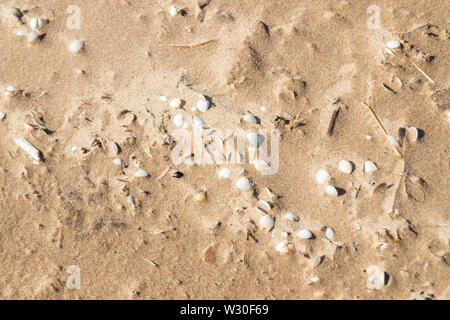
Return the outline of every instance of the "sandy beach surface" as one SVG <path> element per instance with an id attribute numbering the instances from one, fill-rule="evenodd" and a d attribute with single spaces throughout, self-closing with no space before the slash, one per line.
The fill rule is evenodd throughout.
<path id="1" fill-rule="evenodd" d="M 450 206 L 449 201 L 450 135 L 450 3 L 437 0 L 399 1 L 201 0 L 150 1 L 138 0 L 44 0 L 40 1 L 6 0 L 0 1 L 0 268 L 0 299 L 450 299 Z M 192 133 L 197 125 L 204 131 L 249 130 L 279 133 L 277 157 L 257 163 L 219 163 L 223 154 L 212 147 L 234 137 L 205 137 L 200 149 L 215 156 L 216 163 L 174 163 L 172 153 L 180 141 L 174 134 L 179 126 Z M 278 168 L 268 175 L 258 169 L 276 164 Z"/>

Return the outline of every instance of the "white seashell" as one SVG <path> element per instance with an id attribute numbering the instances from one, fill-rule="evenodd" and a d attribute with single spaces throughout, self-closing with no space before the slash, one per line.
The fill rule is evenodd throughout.
<path id="1" fill-rule="evenodd" d="M 385 53 L 387 53 L 389 55 L 393 55 L 394 54 L 391 49 L 390 49 L 386 47 L 385 49 Z"/>
<path id="2" fill-rule="evenodd" d="M 175 16 L 177 13 L 178 12 L 175 6 L 172 5 L 169 9 L 169 12 L 171 16 Z"/>
<path id="3" fill-rule="evenodd" d="M 252 146 L 257 147 L 258 145 L 258 135 L 257 133 L 253 131 L 249 131 L 246 136 L 247 139 Z"/>
<path id="4" fill-rule="evenodd" d="M 276 251 L 280 253 L 280 254 L 284 254 L 288 252 L 289 250 L 289 246 L 287 240 L 280 242 L 276 245 Z"/>
<path id="5" fill-rule="evenodd" d="M 8 86 L 5 91 L 5 96 L 13 95 L 19 92 L 19 89 L 16 87 L 12 86 Z"/>
<path id="6" fill-rule="evenodd" d="M 204 122 L 204 120 L 199 116 L 194 116 L 193 119 L 193 125 L 194 129 L 195 129 L 199 130 L 203 128 Z"/>
<path id="7" fill-rule="evenodd" d="M 327 170 L 325 169 L 320 169 L 317 173 L 316 175 L 316 179 L 319 184 L 322 184 L 329 181 L 331 177 Z"/>
<path id="8" fill-rule="evenodd" d="M 4 112 L 0 111 L 0 120 L 3 120 L 6 116 L 6 114 Z"/>
<path id="9" fill-rule="evenodd" d="M 325 233 L 326 238 L 330 240 L 332 240 L 334 237 L 334 233 L 333 229 L 332 229 L 328 227 L 327 226 Z"/>
<path id="10" fill-rule="evenodd" d="M 415 127 L 409 127 L 407 133 L 408 131 L 408 136 L 412 142 L 416 142 L 417 141 L 419 136 L 419 132 L 417 128 Z"/>
<path id="11" fill-rule="evenodd" d="M 266 161 L 259 159 L 255 160 L 254 160 L 253 164 L 254 166 L 257 171 L 268 170 L 270 168 L 268 163 Z"/>
<path id="12" fill-rule="evenodd" d="M 26 35 L 26 32 L 22 30 L 18 30 L 20 31 L 17 31 L 16 35 L 18 36 L 22 36 Z"/>
<path id="13" fill-rule="evenodd" d="M 302 239 L 310 239 L 314 237 L 313 233 L 310 230 L 306 229 L 300 229 L 296 234 L 296 236 Z"/>
<path id="14" fill-rule="evenodd" d="M 206 192 L 202 191 L 201 191 L 199 192 L 198 192 L 194 195 L 193 200 L 194 198 L 194 202 L 199 203 L 204 202 L 206 198 Z"/>
<path id="15" fill-rule="evenodd" d="M 168 101 L 168 97 L 164 95 L 163 95 L 159 97 L 161 101 L 165 102 Z"/>
<path id="16" fill-rule="evenodd" d="M 113 160 L 113 163 L 118 166 L 121 166 L 122 164 L 122 160 L 118 158 L 117 158 Z"/>
<path id="17" fill-rule="evenodd" d="M 400 147 L 400 144 L 397 138 L 393 137 L 395 136 L 388 135 L 387 137 L 388 139 L 391 143 L 392 144 L 397 147 Z"/>
<path id="18" fill-rule="evenodd" d="M 249 179 L 245 177 L 240 177 L 235 183 L 236 187 L 241 190 L 245 191 L 249 189 L 250 189 L 251 184 Z"/>
<path id="19" fill-rule="evenodd" d="M 77 53 L 81 51 L 84 47 L 84 41 L 82 40 L 76 40 L 72 41 L 69 47 L 69 50 L 74 53 Z"/>
<path id="20" fill-rule="evenodd" d="M 181 100 L 179 98 L 175 98 L 170 101 L 169 106 L 170 108 L 175 109 L 179 108 L 181 105 Z"/>
<path id="21" fill-rule="evenodd" d="M 31 156 L 34 160 L 39 161 L 41 158 L 41 153 L 39 150 L 26 140 L 22 138 L 14 138 L 14 142 L 21 148 Z"/>
<path id="22" fill-rule="evenodd" d="M 38 18 L 35 17 L 30 20 L 30 25 L 31 29 L 37 29 L 39 26 Z"/>
<path id="23" fill-rule="evenodd" d="M 345 160 L 341 160 L 339 163 L 338 168 L 340 171 L 345 173 L 350 174 L 352 173 L 352 165 L 349 161 Z"/>
<path id="24" fill-rule="evenodd" d="M 247 123 L 256 124 L 257 122 L 256 118 L 254 116 L 247 114 L 243 116 L 243 120 L 247 122 Z"/>
<path id="25" fill-rule="evenodd" d="M 261 112 L 267 112 L 267 107 L 265 106 L 261 106 L 260 109 Z"/>
<path id="26" fill-rule="evenodd" d="M 32 30 L 28 35 L 27 41 L 30 43 L 35 42 L 37 39 L 39 35 L 37 31 L 36 30 Z"/>
<path id="27" fill-rule="evenodd" d="M 365 172 L 372 172 L 377 170 L 377 167 L 375 163 L 368 161 L 366 161 L 364 166 L 365 170 Z"/>
<path id="28" fill-rule="evenodd" d="M 287 212 L 284 216 L 285 219 L 297 222 L 298 220 L 299 222 L 299 217 L 293 213 L 291 212 Z"/>
<path id="29" fill-rule="evenodd" d="M 386 275 L 384 271 L 379 267 L 375 265 L 371 265 L 366 268 L 366 271 L 368 275 L 367 283 L 366 284 L 368 289 L 375 290 L 379 290 L 384 286 L 386 279 Z"/>
<path id="30" fill-rule="evenodd" d="M 174 122 L 175 126 L 179 127 L 183 127 L 183 126 L 185 123 L 183 114 L 178 114 L 176 115 L 175 115 L 173 119 L 173 124 Z"/>
<path id="31" fill-rule="evenodd" d="M 142 169 L 138 169 L 135 173 L 134 176 L 137 177 L 145 177 L 149 176 L 149 174 L 146 170 Z"/>
<path id="32" fill-rule="evenodd" d="M 230 169 L 223 167 L 225 168 L 221 168 L 218 172 L 218 176 L 221 178 L 226 179 L 230 178 L 231 174 L 231 173 Z"/>
<path id="33" fill-rule="evenodd" d="M 372 138 L 373 137 L 369 135 L 365 135 L 365 136 L 367 140 L 371 140 Z"/>
<path id="34" fill-rule="evenodd" d="M 275 220 L 269 215 L 264 215 L 259 219 L 259 223 L 264 229 L 268 229 L 269 230 L 273 228 L 275 223 Z"/>
<path id="35" fill-rule="evenodd" d="M 396 49 L 400 47 L 401 45 L 402 44 L 398 41 L 396 40 L 392 40 L 388 42 L 387 41 L 386 48 L 391 49 Z"/>
<path id="36" fill-rule="evenodd" d="M 205 112 L 209 109 L 210 105 L 210 102 L 207 100 L 198 100 L 197 103 L 197 109 L 201 112 Z"/>
<path id="37" fill-rule="evenodd" d="M 334 186 L 328 185 L 326 188 L 326 193 L 332 196 L 338 196 L 338 194 L 337 190 Z"/>

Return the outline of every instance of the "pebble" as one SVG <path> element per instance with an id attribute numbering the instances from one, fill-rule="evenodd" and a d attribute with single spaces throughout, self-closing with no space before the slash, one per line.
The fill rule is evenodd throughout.
<path id="1" fill-rule="evenodd" d="M 236 187 L 241 190 L 245 191 L 250 189 L 251 184 L 249 179 L 245 177 L 240 177 L 235 183 Z"/>
<path id="2" fill-rule="evenodd" d="M 30 20 L 30 25 L 31 29 L 34 29 L 35 30 L 42 27 L 42 19 L 40 16 L 39 18 L 35 17 Z"/>
<path id="3" fill-rule="evenodd" d="M 339 162 L 338 169 L 339 171 L 349 174 L 353 173 L 352 172 L 352 166 L 351 162 L 350 162 L 346 160 L 342 160 Z"/>
<path id="4" fill-rule="evenodd" d="M 263 215 L 259 220 L 259 224 L 265 229 L 271 230 L 274 227 L 275 221 L 270 215 Z"/>
<path id="5" fill-rule="evenodd" d="M 293 213 L 291 212 L 287 212 L 284 216 L 285 219 L 297 222 L 298 220 L 299 222 L 299 217 Z"/>
<path id="6" fill-rule="evenodd" d="M 38 38 L 39 35 L 37 31 L 36 30 L 32 30 L 28 35 L 27 41 L 30 43 L 35 42 Z"/>
<path id="7" fill-rule="evenodd" d="M 334 186 L 328 185 L 326 188 L 326 193 L 332 196 L 336 196 L 336 197 L 338 196 L 338 192 L 336 188 Z"/>
<path id="8" fill-rule="evenodd" d="M 179 127 L 183 127 L 185 123 L 183 114 L 179 114 L 175 115 L 173 119 L 173 124 L 174 122 L 175 126 Z"/>
<path id="9" fill-rule="evenodd" d="M 137 177 L 145 177 L 149 176 L 149 174 L 146 170 L 142 169 L 138 169 L 135 173 L 134 176 Z"/>
<path id="10" fill-rule="evenodd" d="M 322 184 L 329 181 L 331 177 L 327 170 L 325 169 L 320 169 L 317 173 L 316 175 L 316 179 L 319 184 Z"/>
<path id="11" fill-rule="evenodd" d="M 334 230 L 328 227 L 327 226 L 325 233 L 326 238 L 330 240 L 333 240 L 334 236 L 335 232 L 334 234 Z"/>
<path id="12" fill-rule="evenodd" d="M 314 237 L 313 233 L 310 230 L 306 229 L 300 229 L 296 234 L 296 236 L 302 239 L 310 239 Z"/>
<path id="13" fill-rule="evenodd" d="M 6 114 L 4 112 L 0 111 L 0 120 L 3 120 L 6 116 Z"/>
<path id="14" fill-rule="evenodd" d="M 198 100 L 197 103 L 197 109 L 201 112 L 205 112 L 209 109 L 210 105 L 210 102 L 207 100 Z"/>
<path id="15" fill-rule="evenodd" d="M 81 51 L 84 47 L 84 41 L 82 40 L 76 40 L 72 41 L 69 47 L 69 50 L 74 53 L 77 53 Z"/>
<path id="16" fill-rule="evenodd" d="M 118 158 L 117 158 L 113 160 L 113 163 L 118 166 L 121 166 L 122 164 L 122 160 Z"/>
<path id="17" fill-rule="evenodd" d="M 365 171 L 369 173 L 377 170 L 377 168 L 376 164 L 370 161 L 366 161 L 364 165 Z"/>
<path id="18" fill-rule="evenodd" d="M 221 178 L 226 179 L 230 178 L 231 173 L 230 170 L 230 169 L 224 167 L 222 168 L 218 171 L 218 176 Z"/>

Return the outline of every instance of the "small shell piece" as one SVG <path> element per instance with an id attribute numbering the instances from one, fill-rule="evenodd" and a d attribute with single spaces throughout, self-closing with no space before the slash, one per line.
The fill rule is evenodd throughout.
<path id="1" fill-rule="evenodd" d="M 37 29 L 42 27 L 42 18 L 40 17 L 35 17 L 30 20 L 30 25 L 31 29 Z"/>
<path id="2" fill-rule="evenodd" d="M 146 177 L 150 176 L 149 175 L 149 174 L 146 170 L 142 169 L 138 169 L 135 173 L 134 176 L 137 177 L 141 178 Z"/>
<path id="3" fill-rule="evenodd" d="M 21 148 L 31 156 L 34 160 L 39 161 L 41 158 L 41 153 L 39 150 L 26 140 L 22 138 L 14 138 L 14 142 Z"/>
<path id="4" fill-rule="evenodd" d="M 206 192 L 202 191 L 200 191 L 195 194 L 193 198 L 195 203 L 201 203 L 205 201 L 206 197 Z"/>
<path id="5" fill-rule="evenodd" d="M 185 123 L 183 114 L 180 113 L 180 114 L 175 115 L 173 119 L 173 124 L 174 122 L 175 126 L 179 127 L 183 127 Z"/>
<path id="6" fill-rule="evenodd" d="M 274 227 L 275 221 L 270 215 L 263 215 L 259 220 L 259 224 L 265 229 L 270 230 Z"/>
<path id="7" fill-rule="evenodd" d="M 197 109 L 201 112 L 206 112 L 210 107 L 210 102 L 208 100 L 204 100 L 202 99 L 197 101 Z"/>
<path id="8" fill-rule="evenodd" d="M 370 161 L 366 161 L 364 166 L 365 172 L 368 172 L 369 173 L 377 170 L 377 168 L 376 164 Z"/>
<path id="9" fill-rule="evenodd" d="M 366 268 L 366 271 L 368 275 L 367 284 L 367 288 L 373 290 L 379 290 L 385 285 L 386 279 L 386 273 L 379 267 L 375 265 L 371 265 Z"/>
<path id="10" fill-rule="evenodd" d="M 329 181 L 331 177 L 327 170 L 325 169 L 320 169 L 317 173 L 316 175 L 316 179 L 319 184 L 322 184 Z"/>
<path id="11" fill-rule="evenodd" d="M 325 233 L 326 238 L 330 240 L 333 240 L 334 236 L 334 230 L 331 228 L 327 227 Z"/>
<path id="12" fill-rule="evenodd" d="M 3 120 L 6 116 L 6 114 L 4 112 L 0 111 L 0 120 Z"/>
<path id="13" fill-rule="evenodd" d="M 32 30 L 28 35 L 27 41 L 30 43 L 31 43 L 35 42 L 38 38 L 39 34 L 38 31 L 34 30 Z"/>
<path id="14" fill-rule="evenodd" d="M 199 130 L 203 128 L 203 126 L 205 123 L 203 119 L 199 116 L 194 116 L 193 119 L 193 125 L 194 129 L 195 129 Z"/>
<path id="15" fill-rule="evenodd" d="M 258 135 L 257 133 L 253 131 L 249 131 L 246 136 L 247 139 L 250 144 L 251 145 L 255 147 L 259 146 L 258 145 Z"/>
<path id="16" fill-rule="evenodd" d="M 166 95 L 162 95 L 158 98 L 163 102 L 164 102 L 168 101 L 168 97 Z"/>
<path id="17" fill-rule="evenodd" d="M 177 11 L 178 12 L 175 6 L 172 5 L 169 9 L 169 12 L 171 16 L 173 16 L 177 15 Z"/>
<path id="18" fill-rule="evenodd" d="M 12 86 L 8 86 L 5 91 L 5 96 L 11 96 L 16 94 L 20 91 L 19 88 Z"/>
<path id="19" fill-rule="evenodd" d="M 175 98 L 171 100 L 169 104 L 169 107 L 173 109 L 178 109 L 181 105 L 181 100 L 179 98 Z"/>
<path id="20" fill-rule="evenodd" d="M 338 196 L 338 192 L 336 188 L 334 186 L 328 185 L 326 188 L 326 193 L 332 196 L 336 196 L 336 197 Z"/>
<path id="21" fill-rule="evenodd" d="M 253 164 L 255 168 L 257 171 L 268 170 L 270 169 L 269 164 L 265 161 L 261 159 L 256 159 L 258 160 L 254 160 Z"/>
<path id="22" fill-rule="evenodd" d="M 415 127 L 409 127 L 407 131 L 408 132 L 408 136 L 411 142 L 416 142 L 418 140 L 419 136 L 419 132 L 417 128 Z"/>
<path id="23" fill-rule="evenodd" d="M 82 40 L 76 40 L 72 41 L 69 47 L 69 50 L 74 53 L 77 53 L 81 51 L 84 47 L 84 41 Z"/>
<path id="24" fill-rule="evenodd" d="M 246 122 L 251 124 L 255 124 L 257 123 L 257 119 L 253 116 L 249 114 L 245 114 L 247 115 L 244 115 L 242 119 Z"/>
<path id="25" fill-rule="evenodd" d="M 251 184 L 249 179 L 245 177 L 240 177 L 235 183 L 236 187 L 241 190 L 245 191 L 250 189 Z"/>
<path id="26" fill-rule="evenodd" d="M 281 253 L 279 254 L 284 254 L 289 252 L 289 245 L 287 241 L 286 240 L 278 243 L 275 248 L 277 252 Z"/>
<path id="27" fill-rule="evenodd" d="M 284 216 L 284 218 L 291 221 L 295 221 L 295 222 L 299 221 L 299 217 L 295 214 L 291 212 L 287 212 Z"/>
<path id="28" fill-rule="evenodd" d="M 218 171 L 218 174 L 219 178 L 226 179 L 230 178 L 231 173 L 230 170 L 230 169 L 224 167 L 222 168 Z"/>
<path id="29" fill-rule="evenodd" d="M 392 144 L 397 147 L 400 147 L 400 144 L 397 138 L 393 137 L 395 136 L 388 135 L 387 137 L 391 144 Z"/>
<path id="30" fill-rule="evenodd" d="M 391 49 L 396 49 L 400 48 L 401 44 L 399 41 L 395 40 L 392 40 L 388 42 L 387 41 L 386 48 Z"/>
<path id="31" fill-rule="evenodd" d="M 117 158 L 113 160 L 113 163 L 118 166 L 121 166 L 122 164 L 122 160 L 119 158 Z"/>
<path id="32" fill-rule="evenodd" d="M 352 172 L 352 165 L 350 161 L 346 160 L 342 160 L 339 162 L 338 169 L 342 172 L 343 172 L 347 174 L 351 174 Z"/>
<path id="33" fill-rule="evenodd" d="M 313 233 L 309 230 L 307 229 L 300 229 L 296 234 L 296 236 L 302 239 L 310 239 L 314 237 Z"/>

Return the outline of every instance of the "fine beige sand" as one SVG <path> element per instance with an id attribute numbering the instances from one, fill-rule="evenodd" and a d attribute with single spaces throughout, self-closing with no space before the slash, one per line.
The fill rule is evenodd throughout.
<path id="1" fill-rule="evenodd" d="M 0 111 L 6 115 L 0 122 L 0 299 L 450 299 L 450 232 L 449 175 L 450 77 L 449 2 L 438 0 L 399 1 L 201 0 L 149 1 L 137 0 L 44 0 L 40 1 L 10 0 L 0 1 Z M 173 164 L 170 152 L 177 142 L 167 140 L 176 129 L 172 117 L 181 112 L 192 130 L 191 117 L 198 114 L 209 128 L 280 130 L 279 169 L 274 175 L 263 175 L 250 164 Z M 337 197 L 325 193 L 325 185 L 317 184 L 316 172 L 323 167 L 331 174 L 330 184 L 340 189 Z M 24 138 L 42 152 L 43 159 L 36 163 L 13 139 Z M 210 97 L 213 105 L 205 112 L 194 111 L 200 93 Z M 400 146 L 395 150 L 364 103 L 371 107 L 388 134 L 398 139 Z M 34 17 L 42 17 L 37 39 L 29 44 L 27 40 Z M 243 175 L 253 182 L 250 191 L 239 191 L 234 182 Z M 276 220 L 273 230 L 264 230 L 258 219 L 266 213 Z M 344 159 L 354 163 L 351 175 L 338 171 L 338 163 Z M 403 45 L 389 56 L 384 49 L 390 40 L 399 40 Z M 83 39 L 84 47 L 78 54 L 68 51 L 72 40 Z M 261 119 L 259 124 L 247 124 L 240 119 L 249 112 Z M 73 27 L 75 11 L 67 11 L 70 5 L 77 5 L 80 14 L 79 29 Z M 216 173 L 220 166 L 230 168 L 231 178 L 221 180 Z M 301 228 L 312 231 L 314 239 L 301 239 L 295 235 Z M 73 270 L 80 270 L 80 288 L 69 288 L 74 275 Z M 168 102 L 175 97 L 183 100 L 182 109 L 171 109 Z M 332 135 L 327 134 L 332 113 L 339 108 Z M 365 161 L 375 162 L 377 171 L 364 172 Z M 289 210 L 299 217 L 297 223 L 283 218 Z M 143 179 L 133 176 L 139 167 L 150 174 Z M 325 238 L 326 227 L 334 230 L 333 240 Z M 421 129 L 417 141 L 413 136 L 410 126 Z M 207 193 L 203 201 L 195 202 L 198 192 Z M 286 244 L 284 255 L 275 249 L 281 243 Z M 179 178 L 171 177 L 176 170 L 185 174 Z M 117 157 L 123 161 L 121 167 L 112 162 Z M 7 95 L 8 86 L 19 89 Z M 178 13 L 170 15 L 172 4 Z M 379 8 L 379 21 L 373 18 Z"/>

